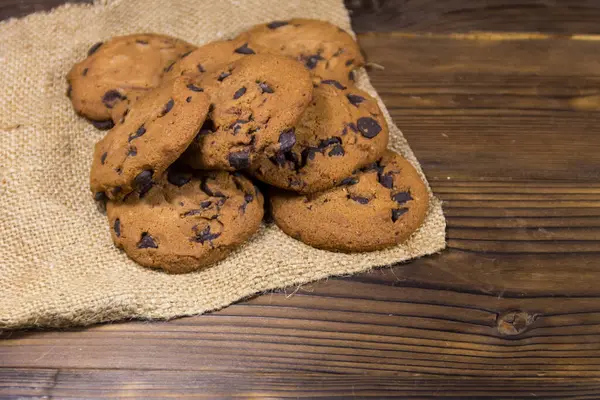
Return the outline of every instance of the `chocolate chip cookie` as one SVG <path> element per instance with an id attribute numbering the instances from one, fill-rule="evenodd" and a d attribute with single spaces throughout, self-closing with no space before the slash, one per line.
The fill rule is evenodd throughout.
<path id="1" fill-rule="evenodd" d="M 290 150 L 296 142 L 294 127 L 311 100 L 313 87 L 309 74 L 300 64 L 287 57 L 264 54 L 245 57 L 231 64 L 202 75 L 202 85 L 211 98 L 211 109 L 206 122 L 184 155 L 184 160 L 194 168 L 236 170 L 248 168 L 258 156 L 274 156 L 277 152 Z"/>
<path id="2" fill-rule="evenodd" d="M 278 187 L 303 193 L 309 193 L 331 188 L 353 173 L 356 169 L 373 162 L 380 158 L 387 146 L 389 133 L 385 119 L 374 98 L 353 86 L 344 86 L 339 81 L 325 80 L 314 89 L 312 101 L 295 128 L 296 142 L 288 151 L 280 151 L 270 158 L 262 157 L 254 164 L 251 172 L 257 178 L 267 183 Z"/>
<path id="3" fill-rule="evenodd" d="M 277 225 L 287 234 L 311 246 L 328 250 L 348 252 L 379 250 L 403 242 L 421 225 L 427 213 L 429 202 L 429 192 L 414 167 L 400 155 L 388 150 L 379 160 L 361 169 L 341 182 L 339 186 L 322 192 L 301 196 L 281 191 L 275 192 L 271 197 L 272 215 Z"/>
<path id="4" fill-rule="evenodd" d="M 113 199 L 120 199 L 135 189 L 143 196 L 153 184 L 155 178 L 159 177 L 184 151 L 193 140 L 205 120 L 209 107 L 209 99 L 195 77 L 185 76 L 164 83 L 139 99 L 123 118 L 123 122 L 118 124 L 107 133 L 105 137 L 96 144 L 93 157 L 90 178 L 91 189 L 99 199 L 106 197 Z"/>
<path id="5" fill-rule="evenodd" d="M 263 197 L 254 185 L 241 174 L 221 171 L 194 171 L 171 167 L 143 197 L 134 192 L 122 202 L 108 201 L 107 212 L 112 238 L 117 247 L 123 248 L 130 258 L 147 267 L 160 268 L 171 273 L 181 273 L 193 271 L 207 266 L 224 258 L 234 249 L 251 237 L 259 228 L 263 215 Z"/>
<path id="6" fill-rule="evenodd" d="M 67 77 L 69 85 L 69 94 L 75 110 L 82 115 L 94 121 L 100 121 L 107 125 L 111 117 L 110 110 L 120 101 L 126 98 L 131 90 L 146 90 L 156 87 L 160 84 L 163 75 L 173 63 L 192 51 L 195 47 L 181 40 L 167 36 L 155 34 L 136 34 L 125 36 L 115 37 L 103 43 L 97 43 L 89 49 L 87 58 L 73 66 Z"/>
<path id="7" fill-rule="evenodd" d="M 284 21 L 272 21 L 266 24 L 258 25 L 239 35 L 237 39 L 247 43 L 251 47 L 269 48 L 282 54 L 295 58 L 305 66 L 317 80 L 325 80 L 332 79 L 345 84 L 350 78 L 351 70 L 364 65 L 364 59 L 356 42 L 348 33 L 336 26 L 324 21 L 309 19 L 291 19 Z"/>

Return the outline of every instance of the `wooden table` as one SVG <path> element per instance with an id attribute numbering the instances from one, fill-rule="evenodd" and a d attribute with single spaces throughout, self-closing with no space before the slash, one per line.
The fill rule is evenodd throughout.
<path id="1" fill-rule="evenodd" d="M 360 42 L 370 62 L 386 67 L 371 71 L 372 80 L 420 160 L 436 194 L 443 199 L 448 222 L 448 249 L 441 254 L 343 279 L 334 279 L 253 298 L 212 314 L 162 323 L 128 322 L 67 331 L 4 332 L 0 346 L 0 397 L 38 396 L 69 397 L 184 396 L 273 398 L 326 397 L 464 397 L 510 398 L 515 397 L 600 398 L 600 35 L 600 3 L 591 1 L 428 0 L 400 1 L 349 1 Z M 0 16 L 6 17 L 56 5 L 62 0 L 0 0 Z"/>

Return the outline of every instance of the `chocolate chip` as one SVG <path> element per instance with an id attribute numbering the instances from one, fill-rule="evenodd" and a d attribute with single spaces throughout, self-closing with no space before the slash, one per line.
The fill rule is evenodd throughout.
<path id="1" fill-rule="evenodd" d="M 117 196 L 122 191 L 122 187 L 121 186 L 117 186 L 113 188 L 111 192 L 113 196 Z M 120 174 L 120 170 L 119 168 L 117 172 Z"/>
<path id="2" fill-rule="evenodd" d="M 190 97 L 189 95 L 186 99 L 186 102 L 190 103 L 192 99 L 191 95 Z"/>
<path id="3" fill-rule="evenodd" d="M 96 43 L 92 46 L 90 48 L 87 53 L 88 55 L 89 56 L 90 56 L 96 52 L 103 44 L 103 42 L 99 42 L 97 43 Z"/>
<path id="4" fill-rule="evenodd" d="M 370 200 L 368 198 L 360 196 L 350 195 L 349 194 L 349 198 L 352 200 L 364 205 L 369 203 Z"/>
<path id="5" fill-rule="evenodd" d="M 249 120 L 239 119 L 230 124 L 228 128 L 233 130 L 233 134 L 236 135 L 239 131 L 241 129 L 241 125 L 245 124 L 249 122 Z"/>
<path id="6" fill-rule="evenodd" d="M 218 76 L 217 80 L 221 82 L 226 78 L 230 76 L 231 74 L 231 72 L 223 72 Z"/>
<path id="7" fill-rule="evenodd" d="M 133 140 L 142 136 L 146 133 L 146 129 L 143 124 L 135 131 L 137 132 L 134 133 L 129 135 L 128 142 L 130 142 Z"/>
<path id="8" fill-rule="evenodd" d="M 361 96 L 352 94 L 347 94 L 346 96 L 350 103 L 355 106 L 358 107 L 358 105 L 364 101 L 365 101 L 365 98 Z"/>
<path id="9" fill-rule="evenodd" d="M 403 204 L 410 200 L 414 200 L 413 199 L 409 192 L 400 192 L 391 196 L 391 199 L 398 203 L 399 204 Z"/>
<path id="10" fill-rule="evenodd" d="M 102 165 L 106 164 L 105 163 L 106 158 L 107 156 L 107 152 L 104 152 L 101 156 L 100 160 Z"/>
<path id="11" fill-rule="evenodd" d="M 203 213 L 201 209 L 193 209 L 189 211 L 188 211 L 183 214 L 184 217 L 191 216 Z"/>
<path id="12" fill-rule="evenodd" d="M 262 93 L 274 93 L 274 90 L 267 84 L 263 82 L 262 82 L 258 84 L 260 88 Z"/>
<path id="13" fill-rule="evenodd" d="M 289 24 L 289 22 L 285 21 L 276 21 L 278 20 L 270 22 L 266 26 L 270 29 L 276 29 L 278 28 Z"/>
<path id="14" fill-rule="evenodd" d="M 212 201 L 204 201 L 200 203 L 200 207 L 205 209 L 206 208 L 210 207 L 212 205 Z"/>
<path id="15" fill-rule="evenodd" d="M 104 202 L 107 200 L 107 197 L 105 193 L 103 192 L 96 192 L 94 195 L 94 199 L 95 201 Z"/>
<path id="16" fill-rule="evenodd" d="M 164 72 L 168 72 L 172 69 L 173 65 L 177 62 L 174 61 L 172 62 L 165 68 L 164 67 Z"/>
<path id="17" fill-rule="evenodd" d="M 158 246 L 155 241 L 147 232 L 143 232 L 141 236 L 141 238 L 137 245 L 137 247 L 141 249 L 146 248 L 158 248 Z"/>
<path id="18" fill-rule="evenodd" d="M 113 126 L 114 128 L 114 123 L 113 121 L 109 119 L 110 120 L 98 121 L 92 120 L 91 122 L 94 127 L 101 130 L 107 130 L 112 128 Z"/>
<path id="19" fill-rule="evenodd" d="M 343 147 L 340 145 L 338 144 L 333 147 L 333 148 L 328 154 L 328 156 L 343 156 L 345 153 Z"/>
<path id="20" fill-rule="evenodd" d="M 161 113 L 159 116 L 161 117 L 165 115 L 169 112 L 170 112 L 174 105 L 174 100 L 172 99 L 170 99 L 165 105 L 161 112 Z"/>
<path id="21" fill-rule="evenodd" d="M 342 85 L 342 84 L 335 80 L 322 80 L 321 83 L 331 85 L 337 88 L 337 89 L 344 90 L 346 89 L 346 87 Z"/>
<path id="22" fill-rule="evenodd" d="M 393 189 L 393 175 L 390 173 L 388 173 L 383 175 L 379 174 L 378 179 L 380 184 L 385 187 L 389 189 Z"/>
<path id="23" fill-rule="evenodd" d="M 229 164 L 235 169 L 241 169 L 248 168 L 250 164 L 249 155 L 249 151 L 245 150 L 247 151 L 242 151 L 230 153 L 228 157 Z"/>
<path id="24" fill-rule="evenodd" d="M 247 55 L 254 54 L 256 53 L 252 50 L 252 49 L 248 47 L 248 43 L 244 43 L 243 45 L 233 51 L 236 53 L 243 54 Z"/>
<path id="25" fill-rule="evenodd" d="M 136 43 L 144 45 L 147 45 L 148 43 L 148 41 L 142 40 L 136 40 Z"/>
<path id="26" fill-rule="evenodd" d="M 208 178 L 205 178 L 201 180 L 200 189 L 204 192 L 209 196 L 214 197 L 226 197 L 224 194 L 219 191 L 213 191 L 208 185 Z"/>
<path id="27" fill-rule="evenodd" d="M 233 99 L 237 99 L 244 95 L 246 93 L 246 89 L 247 88 L 243 87 L 239 89 L 234 93 Z"/>
<path id="28" fill-rule="evenodd" d="M 269 160 L 276 165 L 281 167 L 281 166 L 285 165 L 286 161 L 285 153 L 280 151 L 277 151 L 274 156 L 270 157 Z"/>
<path id="29" fill-rule="evenodd" d="M 182 59 L 188 56 L 192 51 L 191 49 L 190 51 L 188 51 L 184 53 L 180 56 L 180 59 Z"/>
<path id="30" fill-rule="evenodd" d="M 309 147 L 304 149 L 301 153 L 302 160 L 301 162 L 301 166 L 305 166 L 309 160 L 314 160 L 315 157 L 318 152 L 320 152 L 320 149 L 313 147 Z"/>
<path id="31" fill-rule="evenodd" d="M 330 137 L 332 138 L 322 139 L 318 147 L 322 149 L 333 144 L 340 144 L 342 143 L 341 138 L 337 137 Z"/>
<path id="32" fill-rule="evenodd" d="M 206 72 L 206 71 L 202 65 L 201 64 L 197 64 L 197 68 L 200 73 L 202 73 Z"/>
<path id="33" fill-rule="evenodd" d="M 86 76 L 89 69 L 88 68 L 84 68 L 82 72 L 82 76 Z"/>
<path id="34" fill-rule="evenodd" d="M 367 165 L 360 169 L 360 171 L 365 172 L 376 171 L 378 174 L 379 175 L 383 173 L 383 166 L 381 166 L 379 162 L 374 162 L 372 163 Z"/>
<path id="35" fill-rule="evenodd" d="M 399 208 L 397 209 L 392 209 L 391 211 L 392 215 L 391 218 L 393 222 L 396 222 L 401 216 L 405 214 L 408 210 L 407 208 Z"/>
<path id="36" fill-rule="evenodd" d="M 370 139 L 376 137 L 380 133 L 382 129 L 380 125 L 373 118 L 367 117 L 363 117 L 357 120 L 357 125 L 358 129 L 363 136 Z"/>
<path id="37" fill-rule="evenodd" d="M 135 147 L 131 147 L 128 152 L 127 156 L 136 156 L 137 154 L 137 149 Z"/>
<path id="38" fill-rule="evenodd" d="M 153 170 L 144 170 L 135 177 L 134 182 L 135 186 L 139 192 L 139 197 L 141 198 L 152 188 L 153 184 L 152 178 L 153 174 Z"/>
<path id="39" fill-rule="evenodd" d="M 191 83 L 187 85 L 187 88 L 192 91 L 197 92 L 203 92 L 203 88 L 201 88 Z"/>
<path id="40" fill-rule="evenodd" d="M 348 79 L 351 81 L 355 81 L 355 78 L 354 71 L 349 71 L 348 75 Z"/>
<path id="41" fill-rule="evenodd" d="M 354 59 L 349 59 L 351 60 L 347 60 L 345 63 L 346 66 L 349 66 L 353 64 L 354 63 Z"/>
<path id="42" fill-rule="evenodd" d="M 113 228 L 116 236 L 119 237 L 120 237 L 121 231 L 121 227 L 120 220 L 121 219 L 117 218 L 114 223 Z"/>
<path id="43" fill-rule="evenodd" d="M 211 232 L 211 228 L 212 227 L 208 226 L 201 232 L 196 234 L 196 235 L 193 239 L 197 242 L 201 243 L 202 244 L 207 241 L 211 242 L 215 239 L 219 237 L 221 234 L 220 232 L 214 233 Z"/>
<path id="44" fill-rule="evenodd" d="M 254 198 L 255 197 L 251 194 L 245 194 L 244 199 L 245 202 L 248 203 L 252 202 Z"/>
<path id="45" fill-rule="evenodd" d="M 280 133 L 278 141 L 280 145 L 280 151 L 284 152 L 288 151 L 295 145 L 296 141 L 295 129 L 294 128 L 290 128 L 290 129 L 285 130 Z"/>
<path id="46" fill-rule="evenodd" d="M 173 185 L 180 187 L 190 182 L 191 180 L 191 174 L 180 171 L 178 171 L 172 168 L 170 168 L 167 173 L 167 181 Z"/>
<path id="47" fill-rule="evenodd" d="M 119 92 L 115 90 L 109 90 L 104 95 L 103 94 L 102 101 L 107 108 L 113 108 L 114 106 L 118 101 L 126 99 L 126 96 L 123 95 Z"/>
<path id="48" fill-rule="evenodd" d="M 323 60 L 323 57 L 318 54 L 314 55 L 312 55 L 305 58 L 305 66 L 309 69 L 314 69 L 317 65 L 318 61 Z"/>
<path id="49" fill-rule="evenodd" d="M 340 183 L 340 185 L 353 185 L 358 183 L 359 181 L 359 179 L 355 177 L 350 177 L 343 179 Z"/>

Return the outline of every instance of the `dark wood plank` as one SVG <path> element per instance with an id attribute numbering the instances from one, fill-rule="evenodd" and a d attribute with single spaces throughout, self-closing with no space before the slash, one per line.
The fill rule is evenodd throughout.
<path id="1" fill-rule="evenodd" d="M 40 11 L 46 11 L 68 2 L 71 3 L 93 3 L 93 0 L 73 0 L 69 1 L 65 0 L 0 0 L 0 20 L 2 20 L 14 17 L 20 17 L 28 15 L 28 14 Z"/>
<path id="2" fill-rule="evenodd" d="M 397 34 L 369 34 L 359 37 L 370 61 L 384 66 L 385 70 L 372 70 L 371 78 L 395 120 L 404 133 L 432 181 L 487 179 L 515 181 L 526 180 L 574 180 L 600 182 L 600 80 L 597 75 L 600 68 L 599 41 L 552 38 L 526 40 L 511 34 L 497 37 Z M 500 207 L 525 207 L 524 202 L 518 201 L 497 203 Z M 563 200 L 546 204 L 550 207 L 569 207 L 573 204 Z M 579 202 L 579 206 L 600 207 L 596 196 L 591 202 Z M 472 201 L 468 207 L 476 207 L 484 203 Z M 451 202 L 450 205 L 465 206 L 464 202 Z"/>
<path id="3" fill-rule="evenodd" d="M 207 372 L 200 374 L 194 371 L 102 369 L 58 370 L 22 369 L 12 370 L 0 369 L 0 395 L 9 394 L 17 398 L 39 397 L 46 396 L 52 398 L 121 398 L 143 394 L 143 398 L 207 398 L 211 399 L 236 397 L 249 398 L 331 398 L 352 399 L 373 398 L 379 399 L 400 398 L 436 398 L 440 396 L 447 398 L 531 398 L 592 399 L 600 396 L 600 380 L 594 380 L 541 378 L 535 382 L 527 382 L 508 378 L 480 379 L 466 379 L 432 378 L 417 376 L 376 377 L 355 375 L 351 376 L 322 374 L 244 373 L 220 372 Z"/>
<path id="4" fill-rule="evenodd" d="M 600 3 L 592 0 L 490 0 L 483 1 L 459 0 L 345 0 L 346 5 L 350 9 L 354 28 L 357 32 L 380 31 L 445 32 L 492 31 L 542 32 L 568 34 L 573 33 L 600 33 L 598 22 L 600 15 Z"/>
<path id="5" fill-rule="evenodd" d="M 566 34 L 578 33 L 595 34 L 600 33 L 598 22 L 600 18 L 600 3 L 590 0 L 489 0 L 485 1 L 459 0 L 344 0 L 350 11 L 354 30 L 359 33 L 375 31 L 438 32 L 501 31 L 528 32 L 540 32 Z M 33 12 L 47 10 L 67 2 L 67 0 L 0 0 L 0 20 L 12 17 L 20 17 Z M 73 3 L 92 3 L 92 0 L 69 0 Z"/>

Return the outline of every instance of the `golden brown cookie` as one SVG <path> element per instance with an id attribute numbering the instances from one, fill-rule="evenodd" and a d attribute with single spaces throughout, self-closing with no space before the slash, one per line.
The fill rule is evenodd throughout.
<path id="1" fill-rule="evenodd" d="M 97 43 L 90 48 L 87 58 L 73 66 L 67 77 L 69 85 L 69 94 L 75 110 L 82 115 L 94 121 L 105 121 L 110 120 L 111 116 L 110 110 L 119 102 L 127 97 L 129 92 L 133 90 L 148 90 L 159 85 L 163 75 L 173 63 L 192 51 L 195 47 L 181 40 L 167 36 L 155 34 L 136 34 L 132 35 L 115 37 L 103 43 Z"/>
<path id="2" fill-rule="evenodd" d="M 248 43 L 248 47 L 268 48 L 299 60 L 311 73 L 317 80 L 326 79 L 333 79 L 345 84 L 350 78 L 351 70 L 364 65 L 364 59 L 356 42 L 349 34 L 342 29 L 328 22 L 310 19 L 291 19 L 286 21 L 271 21 L 270 23 L 257 25 L 251 29 L 239 35 L 236 39 Z"/>
<path id="3" fill-rule="evenodd" d="M 235 170 L 248 168 L 259 155 L 274 156 L 276 152 L 289 150 L 295 143 L 294 127 L 311 100 L 313 87 L 309 74 L 300 64 L 287 57 L 263 54 L 249 56 L 209 73 L 202 74 L 202 85 L 211 98 L 211 108 L 207 121 L 184 155 L 185 162 L 197 169 L 214 169 Z"/>
<path id="4" fill-rule="evenodd" d="M 388 150 L 380 160 L 363 168 L 344 180 L 339 186 L 325 191 L 307 195 L 296 195 L 289 192 L 277 191 L 270 196 L 273 217 L 277 225 L 287 234 L 311 246 L 327 250 L 349 252 L 377 250 L 398 244 L 406 240 L 423 222 L 427 212 L 429 203 L 429 192 L 414 167 L 400 155 Z"/>
<path id="5" fill-rule="evenodd" d="M 122 202 L 108 201 L 107 212 L 112 238 L 117 247 L 124 249 L 128 256 L 140 264 L 148 267 L 159 268 L 171 273 L 181 273 L 193 271 L 210 265 L 224 258 L 233 250 L 244 242 L 258 230 L 263 216 L 263 197 L 250 180 L 237 173 L 210 171 L 198 171 L 182 170 L 172 166 L 141 199 L 138 193 L 133 193 Z"/>
<path id="6" fill-rule="evenodd" d="M 138 100 L 124 117 L 123 123 L 119 123 L 107 133 L 105 137 L 96 144 L 91 168 L 90 179 L 91 190 L 99 200 L 105 196 L 111 199 L 120 199 L 137 188 L 142 196 L 152 186 L 154 178 L 158 178 L 185 150 L 196 135 L 205 120 L 210 104 L 209 99 L 200 86 L 196 77 L 185 76 L 165 82 Z"/>
<path id="7" fill-rule="evenodd" d="M 314 89 L 313 100 L 296 126 L 296 143 L 289 151 L 276 153 L 272 158 L 262 157 L 253 166 L 251 173 L 257 178 L 274 186 L 302 193 L 309 193 L 323 190 L 333 187 L 352 174 L 354 170 L 375 161 L 381 157 L 387 146 L 389 134 L 385 119 L 374 98 L 353 86 L 345 86 L 337 81 L 326 80 Z"/>

